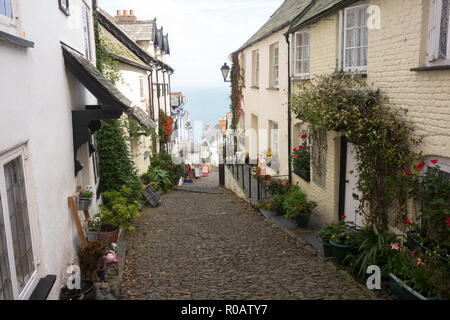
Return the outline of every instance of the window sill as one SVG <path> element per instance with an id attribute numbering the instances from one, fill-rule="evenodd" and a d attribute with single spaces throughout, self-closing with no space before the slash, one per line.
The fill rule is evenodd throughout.
<path id="1" fill-rule="evenodd" d="M 266 90 L 277 91 L 279 91 L 279 88 L 277 87 L 268 87 L 270 88 L 266 88 Z"/>
<path id="2" fill-rule="evenodd" d="M 10 34 L 2 31 L 0 31 L 0 40 L 5 41 L 11 44 L 19 46 L 25 48 L 34 48 L 34 42 L 29 41 L 24 39 Z"/>
<path id="3" fill-rule="evenodd" d="M 447 70 L 450 70 L 450 65 L 437 65 L 433 66 L 424 66 L 413 68 L 412 68 L 409 70 L 415 72 L 428 71 Z"/>
<path id="4" fill-rule="evenodd" d="M 308 75 L 306 76 L 291 76 L 291 81 L 305 81 L 310 80 L 310 76 Z"/>
<path id="5" fill-rule="evenodd" d="M 356 72 L 348 71 L 344 71 L 343 73 L 345 76 L 359 78 L 367 78 L 367 73 L 366 71 L 362 72 Z"/>
<path id="6" fill-rule="evenodd" d="M 254 89 L 259 89 L 259 86 L 252 86 L 249 88 Z"/>

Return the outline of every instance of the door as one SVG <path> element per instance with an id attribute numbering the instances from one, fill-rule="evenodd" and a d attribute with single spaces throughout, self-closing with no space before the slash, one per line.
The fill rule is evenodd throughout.
<path id="1" fill-rule="evenodd" d="M 349 222 L 353 222 L 356 226 L 363 226 L 363 216 L 358 214 L 357 210 L 359 206 L 359 199 L 361 195 L 360 191 L 357 188 L 358 177 L 357 168 L 357 163 L 355 155 L 355 148 L 353 143 L 347 142 L 346 172 L 345 195 L 345 221 Z M 359 198 L 355 199 L 355 194 Z"/>

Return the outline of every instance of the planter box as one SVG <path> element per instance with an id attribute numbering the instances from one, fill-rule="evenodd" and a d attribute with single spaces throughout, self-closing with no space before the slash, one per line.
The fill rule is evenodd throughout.
<path id="1" fill-rule="evenodd" d="M 324 242 L 322 242 L 323 246 L 324 257 L 333 257 L 334 255 L 332 246 L 328 243 Z"/>
<path id="2" fill-rule="evenodd" d="M 100 230 L 99 228 L 95 228 L 95 229 L 88 228 L 86 232 L 86 237 L 88 242 L 89 242 L 97 240 L 98 236 L 99 236 Z"/>
<path id="3" fill-rule="evenodd" d="M 294 172 L 304 180 L 308 182 L 310 182 L 311 181 L 310 176 L 310 170 L 304 170 L 299 168 L 295 166 L 294 167 Z"/>
<path id="4" fill-rule="evenodd" d="M 106 244 L 109 248 L 110 243 L 115 243 L 117 242 L 120 230 L 120 228 L 118 228 L 112 231 L 100 231 L 98 236 L 98 240 L 100 240 Z"/>
<path id="5" fill-rule="evenodd" d="M 352 245 L 344 245 L 333 243 L 335 242 L 331 239 L 330 238 L 329 242 L 332 248 L 333 254 L 339 264 L 342 264 L 346 256 L 354 250 L 354 246 Z"/>
<path id="6" fill-rule="evenodd" d="M 407 246 L 411 249 L 421 248 L 424 252 L 428 252 L 433 255 L 433 251 L 424 246 L 418 242 L 415 236 L 416 234 L 414 231 L 406 232 Z M 449 261 L 448 258 L 438 255 L 437 257 L 440 262 L 445 265 L 450 267 Z"/>
<path id="7" fill-rule="evenodd" d="M 95 300 L 96 296 L 96 287 L 94 283 L 94 282 L 87 280 L 82 280 L 81 283 L 81 288 L 80 290 L 74 289 L 75 290 L 70 290 L 65 286 L 62 290 L 61 288 L 60 296 L 60 300 Z"/>
<path id="8" fill-rule="evenodd" d="M 262 214 L 267 218 L 269 218 L 273 217 L 277 215 L 275 212 L 270 211 L 266 209 L 261 208 L 259 209 Z"/>
<path id="9" fill-rule="evenodd" d="M 88 211 L 92 202 L 92 198 L 87 198 L 79 197 L 78 200 L 77 205 L 77 209 L 80 211 Z"/>
<path id="10" fill-rule="evenodd" d="M 393 274 L 391 273 L 389 274 L 390 280 L 390 289 L 392 293 L 393 294 L 401 300 L 427 300 L 429 299 L 425 297 L 405 284 L 403 284 L 401 280 Z"/>

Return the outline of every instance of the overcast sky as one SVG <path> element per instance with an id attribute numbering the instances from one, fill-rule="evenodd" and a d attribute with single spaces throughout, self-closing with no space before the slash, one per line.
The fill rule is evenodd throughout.
<path id="1" fill-rule="evenodd" d="M 284 0 L 132 0 L 99 0 L 99 6 L 112 15 L 116 15 L 116 10 L 135 10 L 135 14 L 139 20 L 149 20 L 156 17 L 158 29 L 162 25 L 165 33 L 169 33 L 169 39 L 171 54 L 167 61 L 175 70 L 172 80 L 172 90 L 181 90 L 185 87 L 216 87 L 224 85 L 220 70 L 224 62 L 231 64 L 228 58 L 230 53 L 237 49 L 265 23 L 273 12 L 280 6 Z"/>

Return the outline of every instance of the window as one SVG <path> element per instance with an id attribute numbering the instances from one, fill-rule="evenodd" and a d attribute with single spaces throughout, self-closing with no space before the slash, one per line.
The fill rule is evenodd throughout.
<path id="1" fill-rule="evenodd" d="M 344 36 L 343 55 L 344 71 L 367 71 L 368 55 L 368 27 L 367 23 L 368 17 L 368 4 L 352 7 L 344 9 Z"/>
<path id="2" fill-rule="evenodd" d="M 5 299 L 22 299 L 31 293 L 31 285 L 38 281 L 35 266 L 32 242 L 30 222 L 24 170 L 22 152 L 17 152 L 12 154 L 7 157 L 0 158 L 0 300 Z"/>
<path id="3" fill-rule="evenodd" d="M 450 2 L 449 0 L 430 0 L 429 32 L 428 33 L 428 44 L 427 57 L 428 63 L 439 64 L 450 64 L 450 34 L 449 30 L 450 24 L 449 25 Z"/>
<path id="4" fill-rule="evenodd" d="M 141 101 L 144 101 L 145 99 L 144 81 L 144 79 L 142 78 L 140 78 L 140 93 Z"/>
<path id="5" fill-rule="evenodd" d="M 90 39 L 90 28 L 89 23 L 90 19 L 90 10 L 84 2 L 82 5 L 82 11 L 83 29 L 84 35 L 85 51 L 85 55 L 87 60 L 91 60 Z"/>
<path id="6" fill-rule="evenodd" d="M 259 71 L 260 73 L 259 66 L 259 52 L 260 51 L 256 50 L 252 52 L 252 86 L 254 87 L 258 87 L 259 85 Z"/>
<path id="7" fill-rule="evenodd" d="M 271 68 L 271 72 L 270 76 L 271 80 L 270 86 L 273 87 L 277 87 L 279 83 L 279 49 L 278 42 L 270 47 L 270 60 L 271 58 L 270 64 Z"/>
<path id="8" fill-rule="evenodd" d="M 294 36 L 293 44 L 293 51 L 292 68 L 294 76 L 305 76 L 309 75 L 310 71 L 310 31 L 303 31 L 301 32 L 296 32 Z"/>
<path id="9" fill-rule="evenodd" d="M 15 18 L 14 20 L 15 15 L 14 0 L 0 0 L 0 23 L 4 24 L 8 26 L 12 25 L 15 26 Z M 3 31 L 12 31 L 10 30 L 0 30 Z"/>
<path id="10" fill-rule="evenodd" d="M 270 149 L 272 154 L 271 157 L 270 162 L 270 166 L 273 170 L 278 171 L 279 169 L 278 157 L 279 151 L 279 134 L 278 125 L 276 122 L 270 121 L 269 120 L 270 138 Z"/>
<path id="11" fill-rule="evenodd" d="M 62 12 L 66 15 L 68 16 L 70 15 L 69 6 L 69 0 L 59 0 L 59 7 Z"/>

